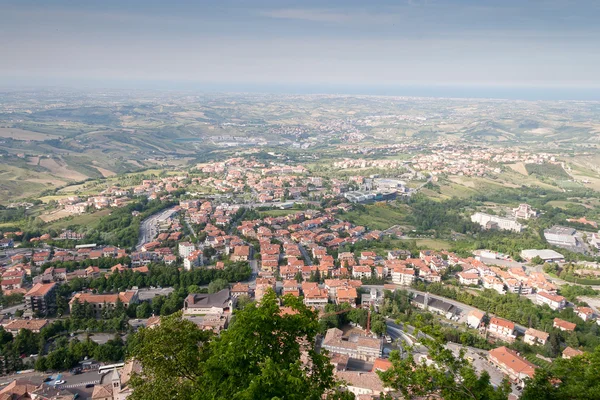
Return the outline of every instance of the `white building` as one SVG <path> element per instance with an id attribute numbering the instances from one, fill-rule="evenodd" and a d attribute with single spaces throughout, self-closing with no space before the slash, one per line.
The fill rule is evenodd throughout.
<path id="1" fill-rule="evenodd" d="M 538 305 L 547 304 L 551 309 L 556 310 L 560 310 L 566 306 L 566 301 L 565 297 L 558 295 L 554 295 L 543 291 L 536 294 L 536 301 Z"/>
<path id="2" fill-rule="evenodd" d="M 459 279 L 459 283 L 462 285 L 478 285 L 479 283 L 479 278 L 478 274 L 474 273 L 460 272 L 455 275 L 457 275 Z"/>
<path id="3" fill-rule="evenodd" d="M 540 257 L 544 262 L 564 262 L 564 256 L 556 251 L 548 249 L 541 250 L 531 249 L 527 250 L 522 250 L 520 255 L 524 260 L 530 261 L 536 257 Z"/>
<path id="4" fill-rule="evenodd" d="M 555 226 L 551 228 L 544 230 L 544 236 L 547 242 L 553 245 L 559 246 L 576 247 L 578 244 L 576 235 L 577 231 L 572 228 L 560 226 Z"/>
<path id="5" fill-rule="evenodd" d="M 511 219 L 488 214 L 477 212 L 471 216 L 471 221 L 480 225 L 485 229 L 493 229 L 508 230 L 519 233 L 523 231 L 523 225 L 515 220 Z"/>
<path id="6" fill-rule="evenodd" d="M 513 322 L 503 319 L 496 317 L 491 317 L 488 329 L 488 333 L 496 337 L 501 338 L 508 341 L 512 341 L 516 339 L 515 326 Z"/>
<path id="7" fill-rule="evenodd" d="M 472 328 L 477 329 L 479 328 L 484 317 L 484 313 L 481 311 L 477 310 L 473 310 L 471 311 L 470 311 L 467 317 L 467 325 Z"/>
<path id="8" fill-rule="evenodd" d="M 188 257 L 196 250 L 194 244 L 189 242 L 180 242 L 178 246 L 179 255 L 184 259 Z"/>
<path id="9" fill-rule="evenodd" d="M 525 333 L 523 341 L 528 344 L 533 345 L 545 345 L 548 339 L 549 335 L 548 333 L 531 328 L 528 328 Z"/>
<path id="10" fill-rule="evenodd" d="M 529 220 L 530 218 L 534 218 L 537 216 L 537 212 L 531 208 L 532 207 L 527 204 L 520 204 L 517 208 L 513 209 L 513 213 L 515 217 L 515 218 Z"/>
<path id="11" fill-rule="evenodd" d="M 414 282 L 415 278 L 415 270 L 411 268 L 405 268 L 397 267 L 392 270 L 391 276 L 393 283 L 406 286 L 410 286 Z"/>
<path id="12" fill-rule="evenodd" d="M 372 274 L 371 268 L 368 266 L 362 266 L 358 265 L 360 266 L 354 266 L 352 272 L 353 279 L 354 278 L 358 279 L 367 278 L 371 278 Z"/>

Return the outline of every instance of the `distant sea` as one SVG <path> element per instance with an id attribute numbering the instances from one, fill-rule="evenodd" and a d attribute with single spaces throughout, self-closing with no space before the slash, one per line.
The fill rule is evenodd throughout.
<path id="1" fill-rule="evenodd" d="M 75 80 L 31 79 L 25 80 L 21 79 L 11 80 L 0 78 L 0 90 L 23 88 L 31 89 L 40 88 L 60 88 L 83 89 L 169 90 L 198 92 L 296 94 L 332 94 L 355 95 L 404 96 L 415 97 L 456 98 L 484 98 L 522 100 L 588 100 L 600 101 L 600 87 L 534 86 L 515 86 L 437 85 L 370 85 L 350 84 L 346 85 L 336 84 L 329 85 L 317 84 L 257 84 L 235 83 L 214 83 L 128 80 L 129 81 L 105 80 Z"/>

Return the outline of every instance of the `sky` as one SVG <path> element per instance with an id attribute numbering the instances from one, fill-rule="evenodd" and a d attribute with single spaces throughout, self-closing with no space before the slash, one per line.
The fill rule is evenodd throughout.
<path id="1" fill-rule="evenodd" d="M 173 85 L 216 88 L 281 87 L 331 88 L 348 87 L 376 88 L 397 87 L 521 87 L 593 90 L 600 88 L 600 0 L 353 0 L 333 1 L 241 0 L 193 1 L 171 0 L 106 0 L 100 1 L 72 0 L 0 0 L 0 85 L 21 84 L 39 85 L 65 84 L 98 86 L 111 84 L 163 86 Z"/>

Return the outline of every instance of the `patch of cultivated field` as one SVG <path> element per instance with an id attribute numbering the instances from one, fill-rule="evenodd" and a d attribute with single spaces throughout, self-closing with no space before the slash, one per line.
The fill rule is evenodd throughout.
<path id="1" fill-rule="evenodd" d="M 103 176 L 104 177 L 108 177 L 115 176 L 116 174 L 116 173 L 107 169 L 101 167 L 95 166 L 93 167 L 98 170 Z"/>
<path id="2" fill-rule="evenodd" d="M 430 239 L 426 238 L 424 239 L 416 239 L 417 246 L 422 247 L 429 249 L 436 250 L 446 250 L 450 248 L 451 246 L 449 242 L 443 240 L 435 239 Z"/>
<path id="3" fill-rule="evenodd" d="M 31 182 L 44 184 L 48 184 L 56 186 L 61 186 L 66 184 L 66 182 L 62 180 L 53 177 L 49 177 L 47 178 L 31 178 L 25 179 L 26 181 Z"/>
<path id="4" fill-rule="evenodd" d="M 84 180 L 88 178 L 88 176 L 68 168 L 67 164 L 61 161 L 58 161 L 52 158 L 45 158 L 40 161 L 40 165 L 45 168 L 49 170 L 52 174 L 71 180 Z"/>
<path id="5" fill-rule="evenodd" d="M 0 137 L 5 138 L 11 138 L 16 140 L 31 141 L 41 141 L 51 139 L 56 139 L 56 136 L 51 135 L 47 134 L 14 128 L 0 128 Z"/>
<path id="6" fill-rule="evenodd" d="M 40 157 L 36 156 L 31 156 L 33 157 L 29 157 L 27 164 L 35 166 L 39 165 Z"/>
<path id="7" fill-rule="evenodd" d="M 526 169 L 524 163 L 520 162 L 521 163 L 511 164 L 507 165 L 516 172 L 526 176 L 530 175 L 529 174 Z"/>
<path id="8" fill-rule="evenodd" d="M 59 210 L 57 210 L 47 214 L 43 214 L 38 217 L 47 223 L 50 222 L 58 220 L 66 217 L 72 215 L 72 214 L 68 212 L 63 209 Z"/>

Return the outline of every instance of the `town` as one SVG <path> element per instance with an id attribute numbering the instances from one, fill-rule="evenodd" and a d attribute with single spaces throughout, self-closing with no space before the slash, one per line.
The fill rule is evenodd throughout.
<path id="1" fill-rule="evenodd" d="M 473 165 L 456 168 L 452 157 L 465 154 L 440 152 L 433 165 L 422 159 L 416 164 L 383 161 L 345 160 L 334 163 L 335 168 L 353 168 L 352 175 L 336 177 L 311 171 L 301 164 L 262 162 L 250 156 L 194 165 L 189 171 L 174 170 L 162 177 L 145 177 L 126 185 L 108 179 L 93 185 L 98 193 L 70 194 L 48 203 L 56 209 L 41 215 L 51 223 L 65 218 L 69 225 L 59 230 L 4 230 L 2 267 L 3 331 L 7 339 L 2 351 L 6 385 L 0 394 L 30 393 L 31 398 L 56 398 L 125 399 L 134 391 L 130 378 L 143 372 L 143 363 L 127 356 L 131 334 L 161 326 L 161 321 L 176 313 L 200 330 L 222 335 L 250 303 L 260 305 L 276 296 L 282 316 L 299 312 L 286 304 L 294 297 L 315 314 L 320 327 L 313 346 L 327 353 L 343 390 L 362 398 L 375 398 L 394 391 L 380 375 L 394 368 L 394 351 L 412 347 L 420 350 L 414 353 L 401 352 L 417 362 L 435 363 L 423 342 L 439 340 L 458 357 L 461 347 L 477 374 L 486 373 L 496 388 L 507 382 L 511 395 L 519 397 L 536 372 L 558 358 L 569 359 L 592 352 L 600 340 L 595 333 L 600 325 L 596 284 L 598 233 L 581 233 L 598 227 L 595 222 L 584 217 L 562 219 L 563 227 L 548 219 L 543 235 L 544 247 L 451 251 L 457 234 L 440 249 L 427 248 L 430 232 L 406 229 L 409 219 L 379 230 L 360 214 L 418 205 L 439 174 L 474 175 L 493 173 L 492 169 Z M 512 206 L 476 207 L 461 217 L 472 235 L 525 234 L 548 215 L 523 202 Z M 69 218 L 95 216 L 103 210 L 112 210 L 98 220 L 112 231 L 100 231 L 68 222 Z M 552 156 L 515 155 L 502 155 L 512 163 L 516 156 L 533 163 L 557 162 Z M 360 175 L 362 169 L 382 169 L 392 176 Z M 590 278 L 594 286 L 578 286 L 578 279 Z M 489 153 L 475 161 L 496 158 Z M 437 169 L 447 159 L 448 167 Z M 18 371 L 16 380 L 7 378 Z"/>

